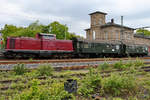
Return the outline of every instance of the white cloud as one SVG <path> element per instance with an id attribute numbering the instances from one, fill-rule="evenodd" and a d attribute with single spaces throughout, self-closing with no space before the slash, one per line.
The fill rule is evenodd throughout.
<path id="1" fill-rule="evenodd" d="M 108 22 L 111 18 L 115 18 L 115 22 L 120 23 L 120 16 L 123 15 L 124 17 L 124 24 L 128 26 L 135 27 L 148 26 L 150 21 L 150 15 L 149 11 L 150 9 L 150 5 L 149 7 L 150 1 L 148 0 L 0 0 L 0 27 L 2 27 L 6 24 L 10 24 L 25 26 L 32 22 L 36 20 L 40 20 L 41 23 L 46 24 L 47 24 L 53 21 L 59 21 L 60 23 L 67 24 L 72 32 L 85 36 L 85 32 L 84 29 L 88 28 L 90 24 L 90 19 L 88 14 L 97 10 L 102 11 L 108 13 L 107 18 Z"/>

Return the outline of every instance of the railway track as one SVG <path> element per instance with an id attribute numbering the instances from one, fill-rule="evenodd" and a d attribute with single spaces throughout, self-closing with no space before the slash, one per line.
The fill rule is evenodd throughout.
<path id="1" fill-rule="evenodd" d="M 67 62 L 85 62 L 90 61 L 88 62 L 93 61 L 111 61 L 126 60 L 134 60 L 137 58 L 91 58 L 89 59 L 30 59 L 32 60 L 28 59 L 30 60 L 18 59 L 12 59 L 14 60 L 10 59 L 0 59 L 0 64 L 13 64 L 22 63 L 26 64 L 33 63 L 52 63 Z M 150 57 L 139 57 L 139 59 L 150 59 Z"/>
<path id="2" fill-rule="evenodd" d="M 81 62 L 83 61 L 69 62 L 51 62 L 53 63 L 47 62 L 43 62 L 46 63 L 51 64 L 51 65 L 56 71 L 65 70 L 75 70 L 86 69 L 92 67 L 98 67 L 99 65 L 104 63 L 106 61 L 102 61 L 98 60 L 100 61 L 87 61 L 83 62 L 85 61 Z M 1 64 L 0 67 L 0 71 L 10 71 L 12 70 L 14 65 L 16 65 L 16 63 L 14 64 Z M 26 66 L 28 68 L 32 70 L 32 69 L 36 69 L 40 64 L 44 64 L 42 63 L 27 63 Z M 107 60 L 107 63 L 109 64 L 113 64 L 119 61 L 117 60 Z M 129 59 L 131 60 L 123 60 L 123 63 L 125 63 L 129 61 L 136 61 L 133 59 L 134 60 Z M 150 64 L 150 60 L 148 58 L 148 60 L 143 63 L 147 64 Z"/>
<path id="3" fill-rule="evenodd" d="M 84 59 L 30 59 L 32 60 L 28 59 L 30 60 L 18 59 L 12 59 L 14 60 L 10 59 L 0 59 L 0 64 L 11 64 L 22 63 L 26 63 L 24 64 L 29 63 L 50 63 L 65 62 L 79 62 L 94 61 L 109 61 L 124 60 L 134 60 L 137 58 L 93 58 L 87 59 L 88 58 Z M 150 57 L 139 57 L 139 59 L 150 59 Z"/>
<path id="4" fill-rule="evenodd" d="M 54 67 L 54 69 L 58 71 L 63 70 L 72 70 L 85 69 L 91 67 L 96 67 L 101 64 L 103 64 L 106 60 L 108 64 L 113 64 L 119 61 L 121 59 L 119 58 L 108 58 L 110 59 L 106 58 L 108 59 L 77 59 L 69 60 L 71 59 L 65 60 L 48 60 L 32 61 L 17 61 L 19 62 L 13 61 L 9 61 L 9 63 L 6 61 L 0 61 L 0 71 L 11 71 L 13 68 L 13 66 L 19 63 L 23 63 L 27 65 L 25 66 L 30 69 L 35 69 L 41 64 L 46 63 L 51 64 L 52 67 Z M 139 58 L 145 61 L 143 62 L 146 64 L 150 64 L 150 58 L 146 58 L 148 57 L 144 58 Z M 124 63 L 128 62 L 129 61 L 135 61 L 135 58 L 127 59 L 128 58 L 124 58 L 122 59 Z"/>

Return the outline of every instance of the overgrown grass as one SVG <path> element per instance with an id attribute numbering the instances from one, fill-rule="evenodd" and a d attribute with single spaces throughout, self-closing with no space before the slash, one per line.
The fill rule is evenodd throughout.
<path id="1" fill-rule="evenodd" d="M 124 62 L 121 60 L 120 61 L 115 63 L 113 66 L 114 68 L 122 70 L 127 69 L 132 67 L 139 68 L 137 67 L 141 68 L 139 67 L 144 66 L 144 62 L 142 60 L 138 59 L 134 60 L 136 61 L 130 61 L 122 63 Z"/>
<path id="2" fill-rule="evenodd" d="M 34 79 L 34 80 L 31 81 L 31 87 L 20 94 L 18 94 L 13 98 L 16 100 L 66 100 L 68 98 L 74 99 L 74 96 L 71 94 L 70 94 L 64 90 L 64 88 L 63 83 L 53 83 L 49 86 L 50 85 L 40 86 L 39 87 L 40 82 L 39 81 Z"/>
<path id="3" fill-rule="evenodd" d="M 27 72 L 27 69 L 24 64 L 18 64 L 13 67 L 13 71 L 14 71 L 16 75 L 22 75 Z"/>
<path id="4" fill-rule="evenodd" d="M 144 64 L 143 60 L 141 60 L 137 58 L 136 59 L 134 63 L 135 66 L 137 67 L 144 66 Z"/>
<path id="5" fill-rule="evenodd" d="M 105 70 L 109 68 L 110 66 L 111 65 L 106 62 L 104 62 L 104 63 L 99 65 L 98 68 L 99 72 L 101 70 Z"/>
<path id="6" fill-rule="evenodd" d="M 134 93 L 135 91 L 135 86 L 136 88 L 135 81 L 135 80 L 133 76 L 131 75 L 122 75 L 118 74 L 114 73 L 116 74 L 111 74 L 111 76 L 109 77 L 104 78 L 102 81 L 102 88 L 101 93 L 102 91 L 103 95 L 108 94 L 114 96 L 121 96 L 119 95 Z"/>
<path id="7" fill-rule="evenodd" d="M 81 81 L 81 86 L 79 88 L 79 94 L 82 96 L 90 97 L 92 93 L 93 94 L 96 93 L 100 90 L 101 86 L 101 81 L 102 79 L 99 73 L 95 73 L 94 69 L 90 68 L 89 71 L 88 75 Z"/>
<path id="8" fill-rule="evenodd" d="M 38 75 L 41 76 L 51 76 L 52 75 L 54 70 L 50 64 L 42 64 L 44 65 L 39 65 L 37 71 Z"/>
<path id="9" fill-rule="evenodd" d="M 75 99 L 75 96 L 79 97 L 82 100 L 87 99 L 92 100 L 92 96 L 96 94 L 101 97 L 105 100 L 125 100 L 123 99 L 132 100 L 138 100 L 140 95 L 141 94 L 145 96 L 145 90 L 150 90 L 150 83 L 150 79 L 148 74 L 144 74 L 145 79 L 140 79 L 141 78 L 141 74 L 140 77 L 139 74 L 135 73 L 140 66 L 143 66 L 143 61 L 142 61 L 138 59 L 134 62 L 131 62 L 131 61 L 124 63 L 120 61 L 114 64 L 115 68 L 112 64 L 109 64 L 106 62 L 98 67 L 98 69 L 90 68 L 88 72 L 88 70 L 77 71 L 65 71 L 55 72 L 52 67 L 48 64 L 40 65 L 38 69 L 33 70 L 30 72 L 22 72 L 25 73 L 20 75 L 4 72 L 6 73 L 0 73 L 0 78 L 4 76 L 4 80 L 11 79 L 15 79 L 19 78 L 19 82 L 10 83 L 10 85 L 6 84 L 0 83 L 0 87 L 8 86 L 15 89 L 11 90 L 13 89 L 6 90 L 4 93 L 8 96 L 9 95 L 10 100 L 64 100 L 70 98 L 70 100 Z M 78 92 L 75 94 L 70 94 L 64 90 L 64 83 L 67 78 L 77 79 L 78 87 Z M 115 69 L 121 69 L 122 71 L 118 73 L 119 72 L 113 72 L 110 76 L 110 73 L 99 73 L 101 72 L 99 71 L 108 70 L 112 70 Z M 140 99 L 143 100 L 149 100 L 150 95 L 150 91 L 146 91 L 147 92 L 146 97 L 146 99 Z M 45 79 L 39 80 L 38 81 L 39 76 L 50 76 Z M 0 99 L 6 98 L 7 97 L 3 97 L 4 96 L 0 94 Z M 101 75 L 100 74 L 104 75 L 106 77 L 101 77 Z M 76 74 L 74 73 L 78 73 L 78 75 L 73 75 L 71 74 Z M 20 66 L 16 71 L 21 69 Z M 51 77 L 52 76 L 50 75 L 57 76 L 55 77 Z M 22 65 L 24 66 L 23 69 L 26 65 Z M 137 80 L 138 77 L 139 80 Z M 79 74 L 81 73 L 82 75 Z M 81 98 L 83 97 L 84 99 Z"/>

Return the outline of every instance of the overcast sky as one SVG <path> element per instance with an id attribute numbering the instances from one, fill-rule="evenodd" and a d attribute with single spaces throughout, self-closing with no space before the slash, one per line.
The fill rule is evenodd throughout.
<path id="1" fill-rule="evenodd" d="M 4 27 L 5 24 L 11 24 L 19 26 L 26 26 L 33 22 L 37 20 L 41 21 L 39 22 L 46 25 L 54 21 L 58 21 L 63 24 L 67 24 L 68 27 L 70 32 L 73 32 L 79 35 L 84 36 L 85 36 L 85 31 L 83 30 L 90 27 L 90 18 L 88 14 L 96 11 L 100 11 L 108 13 L 107 17 L 106 18 L 106 22 L 110 21 L 111 18 L 114 18 L 115 23 L 121 24 L 120 23 L 120 16 L 123 15 L 124 17 L 124 25 L 134 28 L 139 27 L 146 26 L 150 26 L 150 0 L 0 0 L 0 28 Z"/>

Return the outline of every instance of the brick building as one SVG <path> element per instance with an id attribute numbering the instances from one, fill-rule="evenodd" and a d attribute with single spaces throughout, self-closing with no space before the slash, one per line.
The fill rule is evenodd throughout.
<path id="1" fill-rule="evenodd" d="M 90 28 L 86 29 L 85 28 L 86 34 L 86 39 L 90 41 L 112 42 L 113 41 L 118 42 L 120 41 L 131 44 L 143 44 L 150 45 L 150 37 L 143 37 L 139 35 L 135 35 L 134 33 L 134 29 L 129 27 L 120 25 L 115 23 L 113 18 L 112 20 L 111 18 L 111 21 L 106 23 L 106 18 L 105 20 L 107 13 L 96 11 L 98 12 L 96 12 L 89 14 L 91 19 L 91 23 Z"/>

